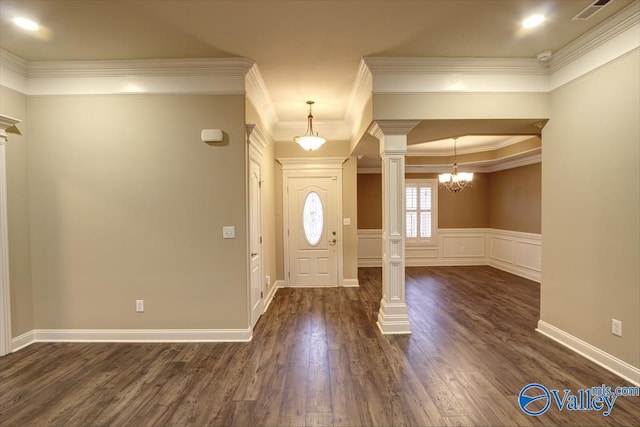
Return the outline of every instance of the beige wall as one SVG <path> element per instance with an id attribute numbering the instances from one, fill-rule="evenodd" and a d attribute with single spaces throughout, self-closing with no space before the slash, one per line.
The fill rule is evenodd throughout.
<path id="1" fill-rule="evenodd" d="M 541 163 L 530 165 L 497 172 L 489 174 L 489 198 L 488 211 L 490 228 L 540 234 L 541 230 Z"/>
<path id="2" fill-rule="evenodd" d="M 542 194 L 543 266 L 541 293 L 541 319 L 640 369 L 640 185 L 640 54 L 637 50 L 554 91 L 551 96 L 552 118 L 543 130 Z M 618 337 L 611 334 L 611 318 L 623 321 L 623 337 Z"/>
<path id="3" fill-rule="evenodd" d="M 357 174 L 357 181 L 358 229 L 382 229 L 382 174 Z"/>
<path id="4" fill-rule="evenodd" d="M 438 228 L 489 228 L 489 211 L 488 207 L 489 183 L 489 174 L 479 173 L 475 173 L 471 187 L 459 193 L 452 193 L 445 189 L 439 189 L 438 194 Z M 464 167 L 459 170 L 464 171 Z"/>
<path id="5" fill-rule="evenodd" d="M 16 337 L 34 328 L 33 300 L 31 277 L 31 244 L 29 198 L 28 155 L 29 151 L 28 140 L 28 132 L 29 122 L 27 114 L 27 97 L 11 90 L 0 87 L 0 113 L 20 119 L 18 126 L 21 136 L 10 132 L 6 149 L 7 199 L 8 219 L 9 257 L 12 336 Z"/>
<path id="6" fill-rule="evenodd" d="M 475 174 L 473 186 L 460 193 L 454 194 L 442 189 L 438 189 L 438 228 L 489 228 L 488 199 L 489 187 L 487 174 Z M 381 174 L 358 174 L 358 224 L 360 229 L 382 229 L 382 187 Z M 437 178 L 437 174 L 406 173 L 405 178 L 410 179 Z"/>
<path id="7" fill-rule="evenodd" d="M 351 218 L 351 225 L 343 225 L 343 273 L 345 279 L 357 279 L 357 239 L 358 219 L 356 194 L 357 176 L 357 159 L 349 154 L 349 141 L 329 141 L 316 151 L 310 152 L 305 151 L 293 142 L 275 142 L 275 158 L 345 157 L 347 159 L 343 166 L 343 178 L 342 199 L 343 218 Z M 284 236 L 282 226 L 283 220 L 282 207 L 282 171 L 280 165 L 277 165 L 275 175 L 276 194 L 275 201 L 276 228 L 277 278 L 280 280 L 284 279 Z"/>
<path id="8" fill-rule="evenodd" d="M 243 95 L 213 96 L 118 95 L 114 96 L 54 96 L 29 98 L 29 178 L 31 201 L 32 273 L 34 300 L 35 328 L 145 328 L 243 329 L 248 327 L 245 142 L 245 108 Z M 217 146 L 204 144 L 199 137 L 202 128 L 222 128 L 225 133 L 225 143 Z M 236 226 L 236 239 L 222 240 L 222 226 Z M 136 314 L 133 308 L 135 299 L 145 299 L 145 314 Z"/>

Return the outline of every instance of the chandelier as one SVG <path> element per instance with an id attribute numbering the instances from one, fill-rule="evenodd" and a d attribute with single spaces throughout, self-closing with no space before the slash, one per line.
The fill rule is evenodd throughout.
<path id="1" fill-rule="evenodd" d="M 316 150 L 326 142 L 324 138 L 319 137 L 317 133 L 314 134 L 312 122 L 313 118 L 312 111 L 312 105 L 314 104 L 314 100 L 305 102 L 309 105 L 308 124 L 307 130 L 304 136 L 298 136 L 294 137 L 294 141 L 300 145 L 304 149 L 310 151 Z"/>
<path id="2" fill-rule="evenodd" d="M 470 186 L 473 179 L 473 173 L 463 172 L 458 173 L 457 166 L 457 153 L 456 148 L 457 138 L 454 138 L 454 154 L 453 173 L 444 173 L 439 175 L 439 182 L 441 186 L 453 193 L 458 193 Z"/>

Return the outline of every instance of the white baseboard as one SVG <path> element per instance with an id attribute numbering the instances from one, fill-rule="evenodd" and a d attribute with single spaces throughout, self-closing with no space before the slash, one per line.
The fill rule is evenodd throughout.
<path id="1" fill-rule="evenodd" d="M 521 267 L 514 264 L 495 259 L 491 259 L 487 262 L 489 266 L 514 274 L 518 276 L 523 277 L 541 284 L 541 272 Z"/>
<path id="2" fill-rule="evenodd" d="M 276 280 L 273 285 L 271 289 L 267 295 L 267 297 L 265 301 L 265 307 L 264 311 L 266 312 L 268 309 L 276 293 L 279 288 L 283 287 L 285 281 L 281 280 Z"/>
<path id="3" fill-rule="evenodd" d="M 252 329 L 119 329 L 35 329 L 14 339 L 13 352 L 35 342 L 247 342 L 252 340 Z"/>
<path id="4" fill-rule="evenodd" d="M 343 279 L 342 285 L 340 286 L 345 287 L 359 287 L 359 283 L 358 279 Z"/>
<path id="5" fill-rule="evenodd" d="M 19 350 L 30 345 L 35 342 L 35 337 L 34 330 L 31 330 L 17 337 L 11 339 L 11 345 L 12 343 L 11 351 L 14 352 Z"/>
<path id="6" fill-rule="evenodd" d="M 572 350 L 615 374 L 639 387 L 640 385 L 640 369 L 631 365 L 572 335 L 540 319 L 536 331 L 548 337 Z"/>
<path id="7" fill-rule="evenodd" d="M 478 259 L 465 259 L 461 258 L 453 259 L 439 259 L 421 258 L 418 257 L 414 258 L 405 258 L 405 263 L 406 267 L 417 267 L 440 266 L 468 266 L 487 265 L 486 261 L 482 258 Z"/>
<path id="8" fill-rule="evenodd" d="M 382 257 L 370 258 L 359 257 L 358 260 L 358 267 L 382 267 Z"/>

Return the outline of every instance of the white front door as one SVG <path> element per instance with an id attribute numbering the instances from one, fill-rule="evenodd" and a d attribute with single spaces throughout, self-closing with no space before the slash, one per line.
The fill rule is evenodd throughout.
<path id="1" fill-rule="evenodd" d="M 251 326 L 254 327 L 257 321 L 264 311 L 263 300 L 262 248 L 261 186 L 261 166 L 253 157 L 250 161 L 249 173 L 250 171 L 249 184 L 249 205 L 250 258 L 250 296 Z"/>
<path id="2" fill-rule="evenodd" d="M 320 177 L 290 177 L 288 181 L 288 210 L 289 286 L 338 286 L 338 266 L 339 210 L 337 184 L 336 176 Z"/>

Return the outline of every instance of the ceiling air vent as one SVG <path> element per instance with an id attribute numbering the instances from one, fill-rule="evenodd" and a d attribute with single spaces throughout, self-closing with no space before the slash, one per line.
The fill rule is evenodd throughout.
<path id="1" fill-rule="evenodd" d="M 571 19 L 574 20 L 587 20 L 594 16 L 598 12 L 603 9 L 606 5 L 612 2 L 614 0 L 596 0 Z"/>

